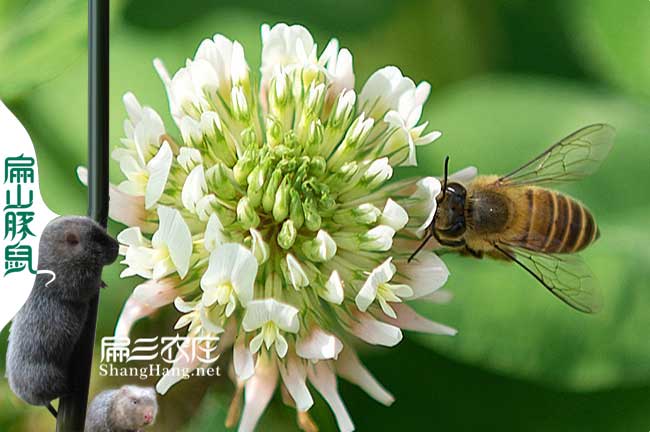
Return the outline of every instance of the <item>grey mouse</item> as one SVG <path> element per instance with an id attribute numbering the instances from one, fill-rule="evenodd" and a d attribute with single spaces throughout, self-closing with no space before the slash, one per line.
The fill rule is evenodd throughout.
<path id="1" fill-rule="evenodd" d="M 6 363 L 6 372 L 10 387 L 15 394 L 29 404 L 48 406 L 51 401 L 69 393 L 68 367 L 72 353 L 86 322 L 90 300 L 97 296 L 102 285 L 101 276 L 103 267 L 115 261 L 119 250 L 119 243 L 107 234 L 104 228 L 88 217 L 67 216 L 54 219 L 44 229 L 39 245 L 38 269 L 53 272 L 55 276 L 39 273 L 36 277 L 33 289 L 24 305 L 13 320 L 10 332 Z"/>
<path id="2" fill-rule="evenodd" d="M 89 407 L 84 432 L 126 432 L 141 431 L 154 423 L 158 410 L 156 391 L 150 387 L 142 387 L 131 385 L 126 385 L 118 389 L 112 389 L 104 391 L 94 398 Z"/>

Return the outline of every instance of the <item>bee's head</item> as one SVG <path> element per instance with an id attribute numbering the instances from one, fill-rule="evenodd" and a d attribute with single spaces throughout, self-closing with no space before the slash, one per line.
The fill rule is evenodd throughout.
<path id="1" fill-rule="evenodd" d="M 456 239 L 462 236 L 465 231 L 465 210 L 466 190 L 464 186 L 459 183 L 455 182 L 448 183 L 445 181 L 443 192 L 438 199 L 437 207 L 433 222 L 433 228 L 441 237 L 449 239 Z"/>
<path id="2" fill-rule="evenodd" d="M 409 263 L 431 238 L 434 237 L 444 245 L 444 240 L 449 240 L 451 244 L 458 241 L 464 233 L 466 228 L 465 221 L 465 210 L 466 190 L 464 186 L 457 182 L 448 182 L 448 174 L 449 156 L 446 156 L 444 166 L 444 177 L 441 192 L 436 198 L 436 210 L 430 225 L 427 229 L 428 233 L 420 245 L 409 258 Z"/>

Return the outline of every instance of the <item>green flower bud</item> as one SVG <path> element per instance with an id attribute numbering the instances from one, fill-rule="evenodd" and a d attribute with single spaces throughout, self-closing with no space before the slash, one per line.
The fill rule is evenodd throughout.
<path id="1" fill-rule="evenodd" d="M 235 222 L 237 218 L 236 212 L 224 206 L 220 205 L 215 205 L 213 208 L 219 219 L 225 227 Z"/>
<path id="2" fill-rule="evenodd" d="M 273 208 L 275 200 L 275 196 L 283 176 L 282 171 L 277 167 L 273 172 L 266 186 L 263 196 L 262 201 L 262 205 L 265 212 L 271 212 Z"/>
<path id="3" fill-rule="evenodd" d="M 313 82 L 307 93 L 304 107 L 305 113 L 311 116 L 318 116 L 322 108 L 324 100 L 325 94 L 325 86 L 323 83 L 319 84 Z"/>
<path id="4" fill-rule="evenodd" d="M 279 246 L 286 250 L 290 249 L 293 245 L 295 241 L 297 234 L 297 230 L 292 220 L 290 219 L 284 222 L 278 235 L 277 240 Z"/>
<path id="5" fill-rule="evenodd" d="M 219 117 L 216 112 L 210 111 L 206 111 L 201 114 L 200 127 L 204 135 L 209 141 L 214 142 L 220 142 L 224 140 L 221 122 Z"/>
<path id="6" fill-rule="evenodd" d="M 256 160 L 254 160 L 252 156 L 252 152 L 248 151 L 236 162 L 233 168 L 233 172 L 235 180 L 239 185 L 246 185 L 247 178 L 250 173 L 256 165 Z"/>
<path id="7" fill-rule="evenodd" d="M 247 195 L 249 199 L 251 205 L 255 208 L 259 207 L 261 203 L 264 190 L 265 177 L 266 165 L 258 165 L 253 168 L 247 179 L 248 184 Z"/>
<path id="8" fill-rule="evenodd" d="M 275 201 L 273 207 L 273 216 L 276 221 L 280 222 L 287 218 L 289 212 L 290 194 L 290 188 L 288 178 L 285 176 L 275 195 Z"/>
<path id="9" fill-rule="evenodd" d="M 310 123 L 306 139 L 305 147 L 308 154 L 316 154 L 318 151 L 323 140 L 323 127 L 318 119 Z"/>
<path id="10" fill-rule="evenodd" d="M 237 191 L 232 181 L 232 171 L 221 162 L 217 162 L 214 166 L 208 169 L 205 174 L 208 187 L 211 191 L 214 191 L 216 195 L 223 199 L 229 200 L 235 198 L 237 195 Z"/>
<path id="11" fill-rule="evenodd" d="M 337 99 L 330 115 L 330 120 L 327 126 L 336 129 L 346 127 L 351 119 L 354 112 L 356 97 L 354 90 L 348 90 L 341 93 Z"/>
<path id="12" fill-rule="evenodd" d="M 308 229 L 312 231 L 316 231 L 320 229 L 322 220 L 315 203 L 313 199 L 309 198 L 303 203 L 303 209 L 305 217 L 305 225 Z"/>
<path id="13" fill-rule="evenodd" d="M 194 169 L 198 165 L 202 163 L 202 157 L 200 151 L 196 149 L 189 147 L 181 147 L 179 151 L 179 155 L 177 156 L 177 160 L 180 166 L 188 173 Z"/>
<path id="14" fill-rule="evenodd" d="M 241 138 L 244 149 L 257 148 L 257 136 L 255 130 L 256 129 L 252 126 L 245 129 L 241 132 Z"/>
<path id="15" fill-rule="evenodd" d="M 248 122 L 250 115 L 248 103 L 244 90 L 241 86 L 236 86 L 232 88 L 231 95 L 231 100 L 232 110 L 236 119 L 243 122 Z"/>
<path id="16" fill-rule="evenodd" d="M 374 124 L 374 118 L 366 118 L 364 113 L 361 113 L 354 121 L 348 130 L 344 139 L 342 146 L 344 150 L 348 148 L 351 149 L 357 149 L 364 143 L 370 132 Z"/>
<path id="17" fill-rule="evenodd" d="M 385 157 L 373 161 L 368 168 L 362 179 L 362 183 L 366 185 L 368 189 L 372 190 L 380 186 L 392 176 L 393 170 L 387 158 Z"/>
<path id="18" fill-rule="evenodd" d="M 270 147 L 274 147 L 281 144 L 283 141 L 283 131 L 282 124 L 277 120 L 270 115 L 266 120 L 266 137 L 267 143 Z"/>
<path id="19" fill-rule="evenodd" d="M 290 94 L 290 87 L 289 78 L 285 72 L 281 71 L 280 73 L 274 74 L 269 87 L 269 96 L 271 108 L 275 110 L 284 107 L 288 102 Z"/>
<path id="20" fill-rule="evenodd" d="M 343 210 L 336 213 L 332 219 L 337 223 L 343 225 L 359 224 L 364 225 L 370 225 L 375 224 L 381 215 L 381 211 L 373 205 L 368 203 L 364 203 L 355 208 Z"/>
<path id="21" fill-rule="evenodd" d="M 324 158 L 320 156 L 314 156 L 309 162 L 309 173 L 315 177 L 319 177 L 325 173 L 327 164 Z"/>
<path id="22" fill-rule="evenodd" d="M 290 204 L 290 218 L 293 222 L 297 229 L 301 228 L 304 222 L 304 214 L 301 200 L 299 192 L 294 189 L 291 189 L 290 194 L 291 203 Z"/>
<path id="23" fill-rule="evenodd" d="M 254 208 L 250 203 L 248 197 L 242 197 L 239 201 L 237 205 L 237 219 L 242 225 L 246 229 L 254 228 L 258 226 L 260 222 L 259 216 L 257 214 Z"/>

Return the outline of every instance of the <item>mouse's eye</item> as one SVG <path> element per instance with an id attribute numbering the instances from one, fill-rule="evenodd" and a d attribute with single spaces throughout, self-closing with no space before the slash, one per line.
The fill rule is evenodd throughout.
<path id="1" fill-rule="evenodd" d="M 138 400 L 136 399 L 132 399 L 132 404 L 136 405 L 138 404 Z"/>
<path id="2" fill-rule="evenodd" d="M 80 241 L 79 235 L 77 233 L 73 232 L 67 232 L 65 235 L 65 242 L 71 245 L 77 245 Z"/>

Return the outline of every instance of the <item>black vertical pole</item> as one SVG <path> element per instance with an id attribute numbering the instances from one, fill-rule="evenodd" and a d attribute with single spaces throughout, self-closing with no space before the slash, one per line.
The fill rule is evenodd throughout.
<path id="1" fill-rule="evenodd" d="M 88 163 L 89 167 L 88 182 L 88 215 L 105 227 L 107 223 L 108 209 L 108 166 L 109 156 L 108 152 L 109 104 L 108 90 L 109 86 L 109 0 L 89 0 L 88 9 L 88 25 L 89 43 L 88 64 L 89 68 L 88 105 L 89 112 L 88 121 Z M 93 354 L 98 303 L 98 297 L 91 301 L 88 316 L 84 330 L 73 354 L 70 369 L 71 386 L 73 393 L 60 399 L 57 421 L 57 432 L 82 432 L 84 427 Z"/>

